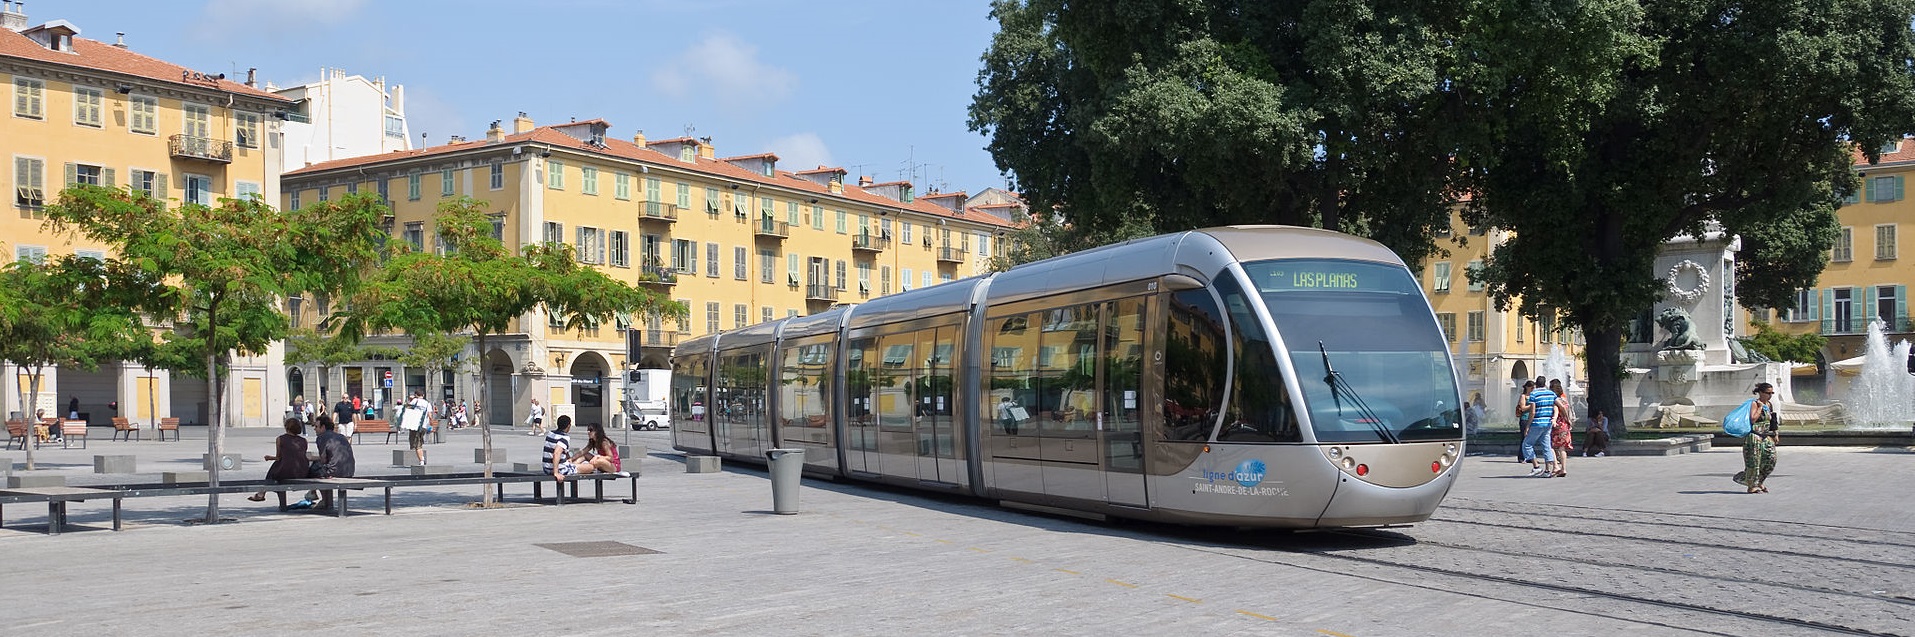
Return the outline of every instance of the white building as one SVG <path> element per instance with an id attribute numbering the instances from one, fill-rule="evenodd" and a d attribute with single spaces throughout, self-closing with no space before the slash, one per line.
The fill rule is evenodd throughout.
<path id="1" fill-rule="evenodd" d="M 268 83 L 267 90 L 297 101 L 298 105 L 284 126 L 284 166 L 299 167 L 327 161 L 412 149 L 404 108 L 403 87 L 397 84 L 388 85 L 382 77 L 370 79 L 335 69 L 322 69 L 320 81 L 299 86 L 279 88 Z"/>

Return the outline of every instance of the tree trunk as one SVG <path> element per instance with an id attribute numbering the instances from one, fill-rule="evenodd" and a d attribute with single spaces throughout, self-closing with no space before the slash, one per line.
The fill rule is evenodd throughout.
<path id="1" fill-rule="evenodd" d="M 216 344 L 216 302 L 209 304 L 205 327 L 209 392 L 208 454 L 210 458 L 208 487 L 220 487 L 221 464 L 219 460 L 223 442 L 223 384 L 218 372 L 220 354 Z M 215 524 L 219 521 L 219 493 L 210 493 L 204 523 Z"/>
<path id="2" fill-rule="evenodd" d="M 22 412 L 23 418 L 27 423 L 26 435 L 30 437 L 34 436 L 34 427 L 41 424 L 35 413 L 37 406 L 43 377 L 44 367 L 36 364 L 29 373 L 29 392 L 28 401 L 23 407 Z M 36 470 L 36 463 L 33 452 L 34 445 L 22 444 L 26 454 L 26 470 L 31 471 Z"/>
<path id="3" fill-rule="evenodd" d="M 1588 384 L 1587 402 L 1592 414 L 1596 410 L 1601 410 L 1610 420 L 1610 429 L 1612 434 L 1626 433 L 1628 426 L 1628 415 L 1622 412 L 1621 376 L 1621 353 L 1623 330 L 1618 327 L 1596 327 L 1584 326 L 1583 330 L 1588 342 L 1585 349 L 1587 364 L 1586 376 Z M 1585 417 L 1591 414 L 1577 414 Z"/>
<path id="4" fill-rule="evenodd" d="M 478 426 L 481 432 L 484 461 L 483 476 L 488 480 L 494 476 L 493 461 L 493 436 L 487 416 L 488 405 L 483 405 L 477 401 L 472 402 L 479 407 L 468 415 Z M 479 352 L 478 357 L 480 368 L 479 394 L 481 399 L 489 399 L 489 372 L 483 369 L 486 353 L 487 336 L 485 331 L 478 330 L 476 336 Z M 490 507 L 495 505 L 494 490 L 487 485 L 482 485 L 481 507 Z"/>

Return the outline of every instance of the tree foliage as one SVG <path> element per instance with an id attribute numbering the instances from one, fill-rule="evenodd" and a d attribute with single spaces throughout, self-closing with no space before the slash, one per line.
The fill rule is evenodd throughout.
<path id="1" fill-rule="evenodd" d="M 176 317 L 163 345 L 152 352 L 172 370 L 186 372 L 195 368 L 209 378 L 211 417 L 208 451 L 216 457 L 223 448 L 225 421 L 223 375 L 232 355 L 258 355 L 287 334 L 288 319 L 279 309 L 283 298 L 312 293 L 342 294 L 355 289 L 360 275 L 378 261 L 380 240 L 379 224 L 387 207 L 373 194 L 357 194 L 291 211 L 277 211 L 256 197 L 222 199 L 214 206 L 191 203 L 171 206 L 142 192 L 80 184 L 68 188 L 48 210 L 48 225 L 56 232 L 71 232 L 110 246 L 129 271 L 106 279 L 110 287 L 125 288 L 156 279 L 164 283 L 163 307 L 152 316 Z M 218 521 L 218 495 L 209 496 L 207 522 Z M 217 486 L 220 473 L 215 463 L 210 484 Z"/>
<path id="2" fill-rule="evenodd" d="M 1457 195 L 1450 182 L 1459 95 L 1446 89 L 1468 3 L 1297 2 L 1154 0 L 1072 3 L 1061 0 L 999 0 L 991 11 L 1001 28 L 984 56 L 969 125 L 988 136 L 988 149 L 1035 210 L 1056 210 L 1079 232 L 1137 224 L 1161 232 L 1237 223 L 1313 225 L 1371 236 L 1415 262 L 1436 249 L 1427 238 L 1432 228 L 1445 226 Z"/>
<path id="3" fill-rule="evenodd" d="M 1758 322 L 1752 324 L 1756 334 L 1744 340 L 1745 347 L 1772 360 L 1801 363 L 1817 362 L 1819 353 L 1826 344 L 1826 338 L 1818 334 L 1812 333 L 1792 335 L 1776 330 L 1766 323 Z"/>

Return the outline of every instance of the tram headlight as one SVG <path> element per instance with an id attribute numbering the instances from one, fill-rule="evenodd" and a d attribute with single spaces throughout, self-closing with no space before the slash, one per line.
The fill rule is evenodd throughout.
<path id="1" fill-rule="evenodd" d="M 1328 451 L 1328 456 L 1333 460 L 1341 459 L 1343 454 L 1342 449 L 1338 447 L 1331 447 Z"/>
<path id="2" fill-rule="evenodd" d="M 1346 470 L 1353 470 L 1356 468 L 1357 464 L 1354 458 L 1344 457 L 1341 462 L 1342 467 Z"/>

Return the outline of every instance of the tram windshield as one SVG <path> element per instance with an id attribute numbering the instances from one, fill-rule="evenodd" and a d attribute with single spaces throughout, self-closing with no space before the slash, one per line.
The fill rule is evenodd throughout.
<path id="1" fill-rule="evenodd" d="M 1463 435 L 1455 376 L 1444 334 L 1435 321 L 1417 283 L 1404 268 L 1388 264 L 1337 260 L 1273 260 L 1243 264 L 1249 279 L 1262 298 L 1288 350 L 1318 442 L 1398 442 L 1460 439 Z"/>

